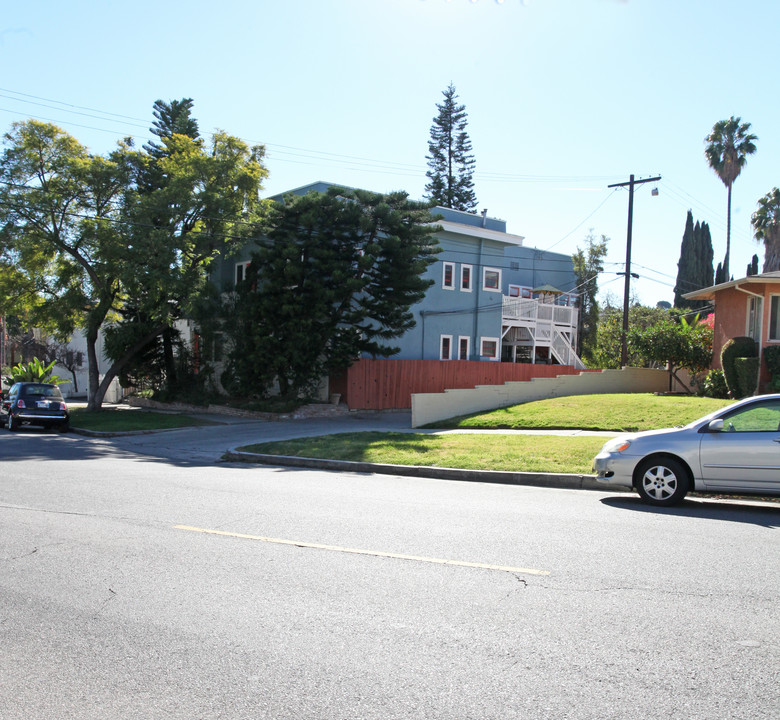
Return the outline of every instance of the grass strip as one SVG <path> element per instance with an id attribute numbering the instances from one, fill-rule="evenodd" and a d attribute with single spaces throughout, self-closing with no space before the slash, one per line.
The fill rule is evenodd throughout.
<path id="1" fill-rule="evenodd" d="M 71 410 L 71 426 L 86 430 L 108 432 L 117 432 L 147 430 L 161 430 L 212 424 L 207 421 L 184 415 L 138 410 L 107 408 L 97 411 L 92 411 L 78 408 Z"/>
<path id="2" fill-rule="evenodd" d="M 570 396 L 548 399 L 466 416 L 447 419 L 427 426 L 438 428 L 525 429 L 568 429 L 599 430 L 617 432 L 637 431 L 684 425 L 733 402 L 734 401 L 692 396 L 660 396 L 648 393 L 635 394 L 615 394 Z"/>
<path id="3" fill-rule="evenodd" d="M 356 432 L 249 445 L 239 449 L 246 452 L 327 459 L 482 470 L 500 470 L 518 472 L 541 472 L 591 474 L 592 458 L 598 453 L 607 438 L 602 437 L 540 436 L 498 434 L 494 435 L 453 433 L 440 434 L 406 433 Z"/>

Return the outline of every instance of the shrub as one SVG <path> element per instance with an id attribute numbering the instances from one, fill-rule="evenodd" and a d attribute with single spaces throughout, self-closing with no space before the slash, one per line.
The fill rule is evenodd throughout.
<path id="1" fill-rule="evenodd" d="M 734 359 L 735 368 L 738 379 L 738 383 L 741 393 L 740 397 L 745 397 L 754 394 L 758 384 L 758 377 L 760 365 L 760 359 L 757 357 L 739 357 Z"/>
<path id="2" fill-rule="evenodd" d="M 756 342 L 752 338 L 740 336 L 730 339 L 724 345 L 721 352 L 721 364 L 729 392 L 735 399 L 744 397 L 752 393 L 753 389 L 748 391 L 740 385 L 735 363 L 735 358 L 741 358 L 758 357 Z"/>
<path id="3" fill-rule="evenodd" d="M 729 395 L 723 371 L 719 369 L 712 369 L 707 374 L 699 386 L 699 394 L 708 397 L 726 399 Z"/>
<path id="4" fill-rule="evenodd" d="M 772 378 L 772 388 L 776 390 L 780 389 L 780 346 L 767 346 L 763 350 L 765 364 Z"/>

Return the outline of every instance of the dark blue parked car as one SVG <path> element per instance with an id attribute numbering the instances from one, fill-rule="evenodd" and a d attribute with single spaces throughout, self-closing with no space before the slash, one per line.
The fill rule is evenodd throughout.
<path id="1" fill-rule="evenodd" d="M 2 400 L 3 419 L 9 431 L 16 431 L 23 425 L 41 426 L 47 429 L 58 429 L 63 432 L 68 431 L 70 417 L 68 409 L 61 392 L 57 385 L 37 382 L 22 382 L 13 384 Z"/>

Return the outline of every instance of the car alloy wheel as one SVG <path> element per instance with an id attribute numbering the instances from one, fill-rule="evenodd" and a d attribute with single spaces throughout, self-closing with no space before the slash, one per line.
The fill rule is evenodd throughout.
<path id="1" fill-rule="evenodd" d="M 652 505 L 667 506 L 677 504 L 684 498 L 688 491 L 690 484 L 687 471 L 680 462 L 671 458 L 651 459 L 644 461 L 638 468 L 636 488 L 642 500 Z"/>

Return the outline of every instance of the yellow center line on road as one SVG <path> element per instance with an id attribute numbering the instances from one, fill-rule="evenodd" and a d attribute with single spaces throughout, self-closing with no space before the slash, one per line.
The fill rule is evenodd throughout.
<path id="1" fill-rule="evenodd" d="M 379 551 L 343 547 L 290 540 L 202 528 L 183 525 L 175 525 L 174 529 L 241 539 L 251 540 L 297 547 L 387 558 L 454 566 L 533 575 L 549 575 L 551 571 L 536 569 L 514 567 L 426 557 Z"/>

